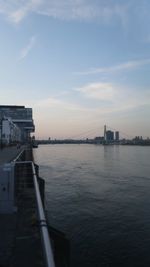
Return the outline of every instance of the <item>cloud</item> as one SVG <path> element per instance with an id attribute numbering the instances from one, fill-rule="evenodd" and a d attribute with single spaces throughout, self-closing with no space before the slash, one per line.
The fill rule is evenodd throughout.
<path id="1" fill-rule="evenodd" d="M 21 6 L 13 12 L 11 13 L 10 14 L 9 18 L 16 23 L 18 23 L 24 19 L 28 14 L 32 12 L 36 12 L 37 8 L 41 5 L 43 1 L 41 0 L 32 0 L 28 1 L 25 1 L 25 4 Z"/>
<path id="2" fill-rule="evenodd" d="M 76 104 L 69 102 L 63 100 L 58 97 L 49 97 L 45 99 L 41 99 L 40 101 L 36 101 L 31 105 L 34 106 L 36 108 L 50 109 L 54 109 L 60 112 L 61 111 L 74 111 L 78 112 L 87 111 L 88 109 L 88 108 L 81 106 L 78 104 Z"/>
<path id="3" fill-rule="evenodd" d="M 127 5 L 118 3 L 120 2 L 116 0 L 116 4 L 112 4 L 111 1 L 106 1 L 108 2 L 102 0 L 98 2 L 95 0 L 23 0 L 21 1 L 17 0 L 14 2 L 11 0 L 0 0 L 0 13 L 4 14 L 5 16 L 9 18 L 12 22 L 17 23 L 21 22 L 26 16 L 32 12 L 37 14 L 65 20 L 85 20 L 83 21 L 96 20 L 101 21 L 105 23 L 111 22 L 111 20 L 115 17 L 119 19 L 123 26 L 126 22 L 127 18 Z"/>
<path id="4" fill-rule="evenodd" d="M 21 50 L 19 60 L 23 60 L 29 53 L 34 46 L 35 45 L 36 37 L 34 36 L 33 35 L 30 39 L 28 44 Z"/>
<path id="5" fill-rule="evenodd" d="M 40 101 L 35 102 L 34 106 L 42 108 L 47 108 L 47 107 L 51 108 L 52 107 L 56 107 L 60 105 L 61 103 L 62 102 L 58 99 L 53 97 L 49 97 L 45 99 L 41 99 Z"/>
<path id="6" fill-rule="evenodd" d="M 150 93 L 149 89 L 142 91 L 136 91 L 130 88 L 121 87 L 116 84 L 110 83 L 104 83 L 98 82 L 100 83 L 93 83 L 85 85 L 79 88 L 74 89 L 72 93 L 77 93 L 77 99 L 82 97 L 82 104 L 72 99 L 71 92 L 70 95 L 70 100 L 66 100 L 61 98 L 61 96 L 53 97 L 49 96 L 48 98 L 42 99 L 39 101 L 35 101 L 32 105 L 35 109 L 43 111 L 45 115 L 50 113 L 54 115 L 57 113 L 61 118 L 64 113 L 66 117 L 74 117 L 81 118 L 90 117 L 92 121 L 96 117 L 108 115 L 110 116 L 114 113 L 120 115 L 120 112 L 130 112 L 142 106 L 150 105 Z"/>
<path id="7" fill-rule="evenodd" d="M 109 67 L 93 68 L 86 71 L 80 72 L 76 72 L 73 74 L 82 75 L 87 75 L 101 73 L 109 73 L 113 72 L 124 71 L 133 70 L 148 64 L 150 64 L 150 59 L 144 59 L 142 60 L 136 60 L 125 62 L 121 64 L 116 65 Z"/>
<path id="8" fill-rule="evenodd" d="M 114 96 L 115 91 L 112 85 L 108 83 L 92 83 L 87 85 L 86 85 L 82 87 L 75 89 L 77 91 L 84 94 L 87 98 L 94 98 L 100 100 L 112 100 L 112 99 Z"/>
<path id="9" fill-rule="evenodd" d="M 111 83 L 103 83 L 99 82 L 101 83 L 93 83 L 85 85 L 82 87 L 74 89 L 84 97 L 93 100 L 99 101 L 99 104 L 100 108 L 96 108 L 92 110 L 101 114 L 106 114 L 114 112 L 127 111 L 146 105 L 150 105 L 150 91 L 149 89 L 145 89 L 143 94 L 143 91 L 139 91 L 129 88 L 122 87 L 118 85 Z"/>
<path id="10" fill-rule="evenodd" d="M 117 16 L 121 21 L 124 20 L 125 15 L 125 9 L 126 11 L 125 5 L 114 4 L 112 5 L 108 3 L 107 4 L 102 1 L 99 2 L 90 0 L 89 1 L 85 0 L 73 0 L 75 1 L 68 0 L 62 1 L 64 0 L 56 0 L 54 1 L 46 1 L 46 4 L 43 6 L 41 8 L 38 12 L 43 15 L 49 16 L 55 18 L 69 20 L 92 20 L 94 19 L 101 20 L 104 22 L 108 22 L 115 16 Z"/>
<path id="11" fill-rule="evenodd" d="M 36 12 L 37 8 L 43 3 L 43 0 L 21 0 L 23 1 L 18 0 L 14 1 L 8 0 L 0 0 L 0 13 L 4 15 L 11 21 L 16 24 L 22 21 L 26 16 L 32 12 Z"/>
<path id="12" fill-rule="evenodd" d="M 112 89 L 113 93 L 111 97 L 109 93 L 109 89 L 105 95 L 103 95 L 103 99 L 108 97 L 109 95 L 111 100 L 111 105 L 108 103 L 102 104 L 100 99 L 99 105 L 92 105 L 90 108 L 86 102 L 82 101 L 82 105 L 72 103 L 72 101 L 66 100 L 65 101 L 60 98 L 52 97 L 38 101 L 31 105 L 33 107 L 36 124 L 39 129 L 39 135 L 48 135 L 55 138 L 74 138 L 91 137 L 99 135 L 101 131 L 100 126 L 98 129 L 98 126 L 106 124 L 111 125 L 118 125 L 114 128 L 122 129 L 122 131 L 126 132 L 127 124 L 129 128 L 133 125 L 133 133 L 140 132 L 139 120 L 138 115 L 136 116 L 138 123 L 137 128 L 139 129 L 135 131 L 135 120 L 130 120 L 130 117 L 135 116 L 136 112 L 142 110 L 143 108 L 149 110 L 150 102 L 149 104 L 150 94 L 148 92 L 144 94 L 142 92 L 136 95 L 128 89 L 129 90 L 118 89 L 113 84 L 109 84 L 104 87 Z M 76 92 L 83 94 L 86 100 L 87 92 L 81 90 Z M 94 99 L 90 92 L 90 94 L 93 103 Z M 93 96 L 96 98 L 96 95 Z M 93 88 L 93 84 L 91 87 Z M 88 86 L 84 86 L 84 88 Z"/>

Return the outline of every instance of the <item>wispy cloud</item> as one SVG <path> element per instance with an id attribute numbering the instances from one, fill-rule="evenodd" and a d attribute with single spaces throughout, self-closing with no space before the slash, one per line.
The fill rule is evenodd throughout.
<path id="1" fill-rule="evenodd" d="M 74 89 L 73 94 L 74 94 L 75 90 L 79 97 L 82 96 L 82 104 L 77 103 L 68 100 L 62 99 L 61 96 L 55 97 L 50 96 L 50 97 L 43 99 L 39 101 L 35 101 L 32 105 L 34 107 L 41 110 L 42 109 L 51 110 L 55 113 L 63 114 L 67 110 L 67 116 L 71 116 L 74 114 L 81 116 L 86 116 L 90 117 L 94 119 L 94 116 L 99 116 L 108 114 L 117 113 L 121 111 L 124 112 L 128 112 L 134 109 L 144 105 L 150 105 L 150 91 L 145 89 L 144 92 L 140 91 L 136 92 L 136 97 L 134 89 L 122 87 L 112 83 L 104 83 L 98 82 L 100 83 L 93 83 L 85 85 L 79 88 Z M 87 97 L 90 101 L 91 98 L 91 103 L 89 107 L 87 102 Z"/>
<path id="2" fill-rule="evenodd" d="M 17 23 L 21 22 L 26 16 L 32 12 L 43 15 L 59 19 L 68 20 L 82 20 L 87 21 L 92 20 L 96 20 L 108 23 L 115 17 L 119 19 L 123 26 L 126 22 L 127 18 L 127 4 L 122 4 L 118 1 L 114 4 L 111 3 L 111 1 L 101 1 L 97 2 L 96 0 L 54 0 L 31 0 L 21 1 L 17 0 L 14 2 L 11 0 L 0 0 L 0 12 L 8 17 L 12 22 Z"/>
<path id="3" fill-rule="evenodd" d="M 132 109 L 137 108 L 140 106 L 145 105 L 150 105 L 150 100 L 149 102 L 150 95 L 150 91 L 149 89 L 145 89 L 143 94 L 143 91 L 136 91 L 136 96 L 134 90 L 130 88 L 125 88 L 115 84 L 111 83 L 103 83 L 99 82 L 101 83 L 93 83 L 85 85 L 82 87 L 74 89 L 79 93 L 82 94 L 83 97 L 99 101 L 100 109 L 96 108 L 96 112 L 98 109 L 102 113 L 109 113 L 123 111 L 128 111 Z"/>
<path id="4" fill-rule="evenodd" d="M 33 48 L 35 44 L 36 38 L 35 36 L 32 36 L 29 41 L 27 45 L 21 50 L 19 60 L 23 60 L 29 53 L 32 48 Z"/>
<path id="5" fill-rule="evenodd" d="M 94 68 L 92 68 L 86 71 L 80 72 L 76 72 L 73 74 L 80 75 L 87 75 L 101 73 L 109 73 L 113 72 L 124 71 L 133 70 L 141 67 L 145 65 L 150 64 L 150 59 L 144 59 L 142 60 L 136 60 L 125 62 L 121 64 L 116 65 L 108 67 Z"/>
<path id="6" fill-rule="evenodd" d="M 17 0 L 16 1 L 8 0 L 0 0 L 0 13 L 7 17 L 9 20 L 16 24 L 22 21 L 26 16 L 32 12 L 36 12 L 36 11 L 43 2 L 43 0 L 25 0 L 21 1 Z"/>
<path id="7" fill-rule="evenodd" d="M 112 85 L 113 84 L 105 83 L 92 83 L 87 85 L 86 85 L 82 87 L 75 89 L 77 91 L 84 94 L 87 98 L 92 98 L 100 100 L 112 100 L 112 99 L 114 96 L 114 91 L 115 91 Z"/>
<path id="8" fill-rule="evenodd" d="M 51 97 L 51 96 L 44 99 L 39 100 L 41 101 L 35 101 L 33 104 L 33 106 L 37 108 L 52 109 L 59 110 L 59 111 L 61 115 L 61 112 L 65 110 L 70 111 L 74 111 L 78 112 L 79 110 L 79 112 L 86 111 L 89 109 L 87 108 L 82 106 L 77 103 L 77 104 L 72 103 L 68 101 L 62 100 L 61 98 L 57 97 Z"/>
<path id="9" fill-rule="evenodd" d="M 61 104 L 61 100 L 60 100 L 57 98 L 53 97 L 49 97 L 45 99 L 41 99 L 40 101 L 36 101 L 34 104 L 34 106 L 42 108 L 46 108 L 48 107 L 50 108 L 59 106 Z"/>
<path id="10" fill-rule="evenodd" d="M 65 20 L 91 20 L 96 19 L 100 21 L 100 20 L 104 22 L 109 22 L 114 16 L 119 18 L 123 24 L 125 21 L 126 5 L 113 4 L 113 5 L 108 2 L 100 1 L 99 2 L 90 0 L 61 0 L 49 1 L 47 0 L 45 3 L 38 12 L 41 14 L 52 17 Z"/>

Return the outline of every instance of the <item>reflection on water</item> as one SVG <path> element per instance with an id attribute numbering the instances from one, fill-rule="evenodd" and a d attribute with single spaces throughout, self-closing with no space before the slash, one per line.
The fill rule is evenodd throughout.
<path id="1" fill-rule="evenodd" d="M 71 267 L 84 266 L 88 267 L 111 266 L 150 266 L 150 173 L 150 167 L 149 165 L 150 151 L 149 147 L 82 145 L 42 145 L 34 151 L 35 160 L 40 166 L 40 175 L 46 179 L 46 197 L 50 224 L 66 233 L 70 240 L 71 244 Z"/>

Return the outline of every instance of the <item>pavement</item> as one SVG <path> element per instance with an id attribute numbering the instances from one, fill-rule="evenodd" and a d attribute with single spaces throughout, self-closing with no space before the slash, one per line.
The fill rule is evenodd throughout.
<path id="1" fill-rule="evenodd" d="M 19 148 L 16 147 L 18 146 L 11 146 L 13 147 L 8 147 L 1 149 L 0 147 L 0 165 L 2 165 L 6 163 L 10 162 L 17 157 L 18 154 L 22 151 L 23 147 L 23 146 Z"/>
<path id="2" fill-rule="evenodd" d="M 18 165 L 15 170 L 15 205 L 17 208 L 15 212 L 11 214 L 0 214 L 0 267 L 44 267 L 44 263 L 41 243 L 40 230 L 38 226 L 37 210 L 36 205 L 35 191 L 33 185 L 33 178 L 26 165 Z M 0 149 L 0 165 L 11 161 L 22 151 L 23 147 L 18 149 L 17 147 L 7 147 L 9 148 Z M 31 160 L 29 156 L 26 155 L 26 160 Z"/>
<path id="3" fill-rule="evenodd" d="M 3 266 L 1 267 L 9 266 L 10 258 L 11 260 L 12 255 L 15 245 L 16 224 L 16 213 L 12 214 L 6 214 L 4 215 L 0 214 L 0 267 Z"/>

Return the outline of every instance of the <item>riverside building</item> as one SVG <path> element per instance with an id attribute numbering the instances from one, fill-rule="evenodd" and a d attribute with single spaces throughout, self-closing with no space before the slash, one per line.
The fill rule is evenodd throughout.
<path id="1" fill-rule="evenodd" d="M 30 108 L 25 108 L 25 106 L 4 105 L 1 105 L 0 108 L 0 138 L 1 144 L 7 145 L 16 142 L 26 143 L 29 142 L 30 138 L 30 134 L 35 131 L 34 123 L 32 117 L 32 109 Z"/>

